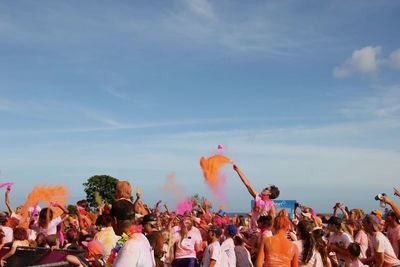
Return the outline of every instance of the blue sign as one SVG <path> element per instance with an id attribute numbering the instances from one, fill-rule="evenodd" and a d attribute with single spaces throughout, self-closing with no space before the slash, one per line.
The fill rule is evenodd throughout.
<path id="1" fill-rule="evenodd" d="M 288 214 L 291 219 L 294 219 L 294 211 L 296 200 L 273 200 L 276 206 L 277 212 L 279 212 L 279 210 L 283 209 L 283 208 L 287 210 Z M 255 199 L 251 200 L 251 210 L 253 210 L 254 204 L 254 200 Z"/>

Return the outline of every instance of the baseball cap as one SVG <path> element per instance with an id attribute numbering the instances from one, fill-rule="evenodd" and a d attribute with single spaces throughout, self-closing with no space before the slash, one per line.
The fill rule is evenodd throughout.
<path id="1" fill-rule="evenodd" d="M 227 233 L 231 236 L 235 236 L 237 234 L 237 230 L 236 226 L 232 224 L 228 224 L 227 227 Z"/>
<path id="2" fill-rule="evenodd" d="M 145 215 L 142 220 L 142 224 L 148 223 L 153 224 L 154 224 L 158 221 L 157 220 L 153 215 L 149 214 L 147 215 Z"/>
<path id="3" fill-rule="evenodd" d="M 381 219 L 382 219 L 382 211 L 381 211 L 377 209 L 374 210 L 370 213 L 374 215 L 375 215 Z"/>

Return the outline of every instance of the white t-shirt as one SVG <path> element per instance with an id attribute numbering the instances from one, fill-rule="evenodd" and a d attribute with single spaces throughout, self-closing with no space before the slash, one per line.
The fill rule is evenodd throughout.
<path id="1" fill-rule="evenodd" d="M 61 223 L 62 221 L 61 217 L 60 216 L 51 220 L 48 225 L 46 229 L 42 228 L 37 222 L 32 228 L 38 233 L 42 233 L 46 235 L 47 236 L 52 235 L 56 235 L 57 231 L 57 225 Z"/>
<path id="2" fill-rule="evenodd" d="M 253 267 L 250 254 L 248 250 L 243 246 L 235 246 L 235 250 L 236 260 L 237 267 Z"/>
<path id="3" fill-rule="evenodd" d="M 358 259 L 354 260 L 351 262 L 351 263 L 350 267 L 368 267 L 368 265 L 365 265 Z"/>
<path id="4" fill-rule="evenodd" d="M 359 258 L 363 259 L 367 258 L 367 254 L 368 244 L 368 235 L 363 230 L 359 230 L 354 239 L 354 241 L 360 245 L 360 250 L 361 250 Z"/>
<path id="5" fill-rule="evenodd" d="M 155 267 L 155 262 L 153 252 L 151 247 L 147 239 L 143 234 L 139 233 L 135 233 L 129 240 L 125 242 L 125 243 L 118 253 L 116 258 L 112 266 L 115 267 Z"/>
<path id="6" fill-rule="evenodd" d="M 200 231 L 195 227 L 192 227 L 190 231 L 188 231 L 187 235 L 182 241 L 181 238 L 180 231 L 176 231 L 173 235 L 173 237 L 176 242 L 175 253 L 175 257 L 176 259 L 187 258 L 195 258 L 196 256 L 196 246 L 200 246 L 201 242 L 202 244 L 202 239 Z"/>
<path id="7" fill-rule="evenodd" d="M 255 201 L 254 204 L 252 211 L 251 227 L 257 227 L 257 220 L 258 220 L 260 216 L 265 216 L 270 214 L 270 212 L 275 205 L 275 204 L 272 200 L 268 200 L 266 201 L 262 200 L 262 196 L 259 194 L 257 194 L 254 200 Z"/>
<path id="8" fill-rule="evenodd" d="M 112 227 L 106 227 L 101 230 L 101 231 L 96 233 L 94 237 L 94 240 L 98 240 L 103 245 L 104 251 L 103 258 L 107 259 L 115 245 L 120 238 L 120 237 L 116 235 Z"/>
<path id="9" fill-rule="evenodd" d="M 400 261 L 396 256 L 388 238 L 382 233 L 380 232 L 375 232 L 372 236 L 372 245 L 375 252 L 376 253 L 384 253 L 384 266 L 391 266 L 400 265 Z"/>
<path id="10" fill-rule="evenodd" d="M 221 245 L 222 256 L 221 257 L 221 266 L 232 267 L 236 267 L 236 263 L 235 246 L 232 238 L 226 238 Z"/>
<path id="11" fill-rule="evenodd" d="M 298 258 L 299 266 L 304 267 L 323 267 L 323 262 L 321 256 L 319 252 L 314 250 L 312 256 L 308 262 L 307 264 L 303 264 L 303 251 L 304 241 L 302 240 L 299 240 L 292 242 L 297 246 L 298 250 Z"/>
<path id="12" fill-rule="evenodd" d="M 221 247 L 218 241 L 214 241 L 209 245 L 207 247 L 204 252 L 204 253 L 201 266 L 204 267 L 209 267 L 211 260 L 215 260 L 216 262 L 215 267 L 226 267 L 221 265 Z"/>
<path id="13" fill-rule="evenodd" d="M 333 233 L 329 236 L 328 241 L 329 245 L 334 245 L 333 244 L 341 248 L 346 249 L 349 245 L 349 244 L 353 242 L 353 238 L 347 233 L 345 232 L 341 232 L 343 233 Z M 339 267 L 344 266 L 345 266 L 346 262 L 348 263 L 350 260 L 350 259 L 341 255 L 336 253 L 337 258 Z"/>
<path id="14" fill-rule="evenodd" d="M 395 253 L 395 255 L 399 255 L 399 250 L 400 232 L 400 225 L 398 225 L 394 227 L 388 227 L 387 230 L 387 236 L 392 246 Z"/>
<path id="15" fill-rule="evenodd" d="M 13 241 L 13 229 L 7 226 L 1 226 L 1 228 L 3 231 L 5 235 L 3 239 L 3 244 L 8 243 Z"/>

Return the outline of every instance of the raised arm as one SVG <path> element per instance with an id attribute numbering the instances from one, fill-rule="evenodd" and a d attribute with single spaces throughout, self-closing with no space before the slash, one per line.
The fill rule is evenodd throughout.
<path id="1" fill-rule="evenodd" d="M 140 196 L 141 197 L 139 192 L 137 192 L 136 195 L 136 199 L 133 204 L 134 205 L 134 209 L 135 213 L 140 214 L 141 214 L 142 210 L 141 211 L 142 207 L 141 202 Z"/>
<path id="2" fill-rule="evenodd" d="M 170 215 L 170 213 L 167 203 L 166 204 L 165 202 L 164 207 L 166 211 L 166 214 L 169 215 Z"/>
<path id="3" fill-rule="evenodd" d="M 61 217 L 63 220 L 69 213 L 68 209 L 58 203 L 54 202 L 53 203 L 52 201 L 51 206 L 56 207 L 62 210 L 63 214 L 62 212 Z"/>
<path id="4" fill-rule="evenodd" d="M 381 200 L 390 205 L 397 218 L 400 218 L 400 210 L 398 206 L 390 199 L 386 196 L 382 196 Z"/>
<path id="5" fill-rule="evenodd" d="M 233 169 L 236 171 L 243 183 L 246 187 L 254 199 L 258 193 L 257 192 L 250 183 L 246 176 L 245 176 L 239 168 L 235 165 L 233 165 Z"/>
<path id="6" fill-rule="evenodd" d="M 5 203 L 10 214 L 10 217 L 14 212 L 14 211 L 11 206 L 10 202 L 9 193 L 10 191 L 7 189 L 5 193 Z"/>
<path id="7" fill-rule="evenodd" d="M 338 217 L 337 214 L 339 209 L 340 209 L 343 215 L 343 219 L 348 220 L 349 218 L 349 216 L 345 208 L 345 205 L 342 203 L 336 203 L 335 208 L 334 206 L 334 211 L 333 216 Z"/>

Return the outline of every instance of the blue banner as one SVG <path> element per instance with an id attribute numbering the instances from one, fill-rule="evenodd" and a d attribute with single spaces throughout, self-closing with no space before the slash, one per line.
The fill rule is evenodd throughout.
<path id="1" fill-rule="evenodd" d="M 296 200 L 273 200 L 276 206 L 277 212 L 278 214 L 279 210 L 280 210 L 284 208 L 287 210 L 288 214 L 291 219 L 294 219 L 294 211 Z M 255 199 L 251 200 L 251 210 L 253 209 L 254 205 L 254 200 Z"/>

